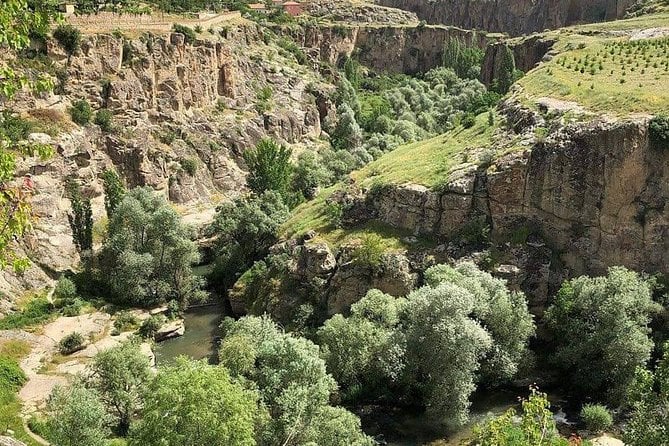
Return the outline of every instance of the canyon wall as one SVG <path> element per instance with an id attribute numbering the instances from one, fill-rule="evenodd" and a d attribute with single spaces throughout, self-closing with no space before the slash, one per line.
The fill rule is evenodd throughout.
<path id="1" fill-rule="evenodd" d="M 475 29 L 519 35 L 582 23 L 590 23 L 617 19 L 623 17 L 626 11 L 634 4 L 636 0 L 430 0 L 380 0 L 380 4 L 414 12 L 419 18 L 429 23 L 455 26 L 467 29 Z"/>

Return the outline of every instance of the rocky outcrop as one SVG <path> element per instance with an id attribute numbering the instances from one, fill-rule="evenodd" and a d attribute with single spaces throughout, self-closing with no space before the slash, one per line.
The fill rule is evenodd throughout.
<path id="1" fill-rule="evenodd" d="M 176 319 L 172 321 L 169 321 L 160 327 L 155 333 L 154 338 L 156 342 L 160 342 L 176 337 L 183 336 L 185 332 L 184 320 L 180 319 Z"/>
<path id="2" fill-rule="evenodd" d="M 487 86 L 491 86 L 500 73 L 502 64 L 504 47 L 508 46 L 512 51 L 517 69 L 523 72 L 528 72 L 544 59 L 554 45 L 555 40 L 541 35 L 534 35 L 529 37 L 520 39 L 514 39 L 510 41 L 502 41 L 492 42 L 487 46 L 481 68 L 481 82 Z"/>
<path id="3" fill-rule="evenodd" d="M 426 72 L 443 64 L 442 60 L 445 41 L 457 37 L 468 44 L 485 48 L 488 41 L 485 32 L 474 32 L 451 27 L 435 26 L 340 26 L 311 26 L 284 28 L 276 28 L 282 33 L 290 35 L 299 45 L 312 50 L 318 58 L 331 64 L 340 65 L 343 60 L 355 53 L 357 60 L 363 65 L 379 72 L 413 74 Z"/>
<path id="4" fill-rule="evenodd" d="M 570 274 L 601 274 L 611 265 L 622 265 L 641 271 L 669 273 L 669 209 L 665 206 L 669 193 L 669 153 L 650 147 L 648 140 L 648 118 L 639 117 L 622 120 L 599 119 L 591 122 L 556 126 L 546 139 L 537 141 L 527 150 L 516 151 L 497 159 L 491 167 L 470 168 L 450 174 L 459 177 L 448 179 L 446 188 L 437 191 L 414 185 L 387 185 L 359 195 L 346 209 L 355 213 L 353 220 L 375 219 L 396 228 L 446 239 L 460 236 L 481 218 L 489 225 L 491 239 L 497 244 L 518 238 L 518 234 L 537 234 L 534 246 L 546 246 L 560 261 L 559 268 L 565 267 Z M 517 122 L 526 110 L 507 104 L 510 121 Z M 524 122 L 531 133 L 535 125 L 547 125 L 542 116 L 535 113 L 533 120 Z"/>
<path id="5" fill-rule="evenodd" d="M 436 0 L 432 1 L 416 0 L 380 0 L 380 4 L 414 12 L 421 19 L 429 23 L 450 25 L 470 29 L 480 29 L 492 32 L 503 32 L 512 35 L 519 35 L 581 23 L 597 22 L 622 18 L 630 7 L 634 4 L 636 0 Z"/>
<path id="6" fill-rule="evenodd" d="M 25 444 L 21 442 L 10 437 L 4 436 L 0 436 L 0 446 L 26 446 Z"/>
<path id="7" fill-rule="evenodd" d="M 323 0 L 316 2 L 309 2 L 306 6 L 308 13 L 312 16 L 333 22 L 352 24 L 378 24 L 376 23 L 386 24 L 391 23 L 395 25 L 417 25 L 418 19 L 414 13 L 394 8 L 385 7 L 371 3 L 362 2 L 356 3 L 345 0 Z"/>

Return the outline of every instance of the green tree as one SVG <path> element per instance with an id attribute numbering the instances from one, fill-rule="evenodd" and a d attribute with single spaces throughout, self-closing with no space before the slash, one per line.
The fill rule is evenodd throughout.
<path id="1" fill-rule="evenodd" d="M 315 197 L 319 187 L 325 184 L 329 181 L 331 176 L 316 153 L 312 151 L 304 151 L 298 156 L 297 163 L 293 170 L 293 175 L 291 181 L 291 188 L 295 191 L 300 192 L 305 199 L 311 199 Z"/>
<path id="2" fill-rule="evenodd" d="M 649 335 L 650 316 L 659 307 L 652 301 L 649 284 L 640 278 L 638 274 L 621 267 L 609 268 L 607 277 L 592 278 L 583 276 L 571 280 L 563 284 L 554 302 L 546 311 L 545 318 L 556 349 L 553 357 L 556 365 L 572 386 L 587 395 L 608 394 L 610 401 L 615 403 L 623 400 L 629 386 L 633 381 L 636 368 L 645 365 L 649 358 L 653 345 Z"/>
<path id="3" fill-rule="evenodd" d="M 502 415 L 483 424 L 479 424 L 474 427 L 472 437 L 467 444 L 473 446 L 519 446 L 523 445 L 544 446 L 569 446 L 569 441 L 559 436 L 546 394 L 539 392 L 536 388 L 531 388 L 531 394 L 521 402 L 522 408 L 522 413 L 518 415 L 515 409 L 510 409 Z"/>
<path id="4" fill-rule="evenodd" d="M 71 203 L 72 213 L 68 213 L 68 219 L 74 242 L 79 252 L 81 253 L 92 250 L 93 244 L 93 224 L 91 200 L 82 196 L 80 186 L 76 180 L 70 179 L 67 183 L 66 188 L 68 197 Z"/>
<path id="5" fill-rule="evenodd" d="M 202 279 L 193 274 L 192 266 L 198 262 L 200 257 L 196 244 L 190 239 L 191 233 L 190 229 L 182 224 L 179 216 L 166 200 L 149 188 L 137 188 L 128 192 L 114 211 L 108 227 L 108 236 L 101 250 L 97 255 L 97 276 L 109 298 L 118 303 L 131 303 L 137 305 L 152 305 L 159 302 L 177 301 L 183 307 L 190 301 L 198 301 L 207 297 L 202 290 Z"/>
<path id="6" fill-rule="evenodd" d="M 141 419 L 133 426 L 129 439 L 129 446 L 252 446 L 256 444 L 254 437 L 254 426 L 258 416 L 257 394 L 232 380 L 225 368 L 207 365 L 204 361 L 190 361 L 182 358 L 175 366 L 163 368 L 149 386 L 145 396 Z"/>
<path id="7" fill-rule="evenodd" d="M 123 199 L 126 193 L 125 187 L 116 171 L 111 169 L 106 169 L 102 174 L 103 185 L 105 200 L 105 209 L 109 219 L 113 218 L 113 212 Z"/>
<path id="8" fill-rule="evenodd" d="M 61 24 L 53 31 L 53 36 L 68 55 L 68 59 L 77 52 L 81 44 L 81 32 L 74 26 L 67 24 Z"/>
<path id="9" fill-rule="evenodd" d="M 225 203 L 218 208 L 214 221 L 208 230 L 210 234 L 217 237 L 214 249 L 215 259 L 214 279 L 225 288 L 232 286 L 236 281 L 241 273 L 251 267 L 253 262 L 266 256 L 270 247 L 277 241 L 280 225 L 288 218 L 289 210 L 278 193 L 271 190 L 256 197 L 238 199 L 231 203 Z"/>
<path id="10" fill-rule="evenodd" d="M 478 77 L 480 73 L 480 66 L 483 60 L 484 53 L 481 49 L 467 45 L 462 39 L 457 37 L 447 39 L 442 57 L 444 66 L 451 69 L 461 78 L 465 78 L 474 79 Z"/>
<path id="11" fill-rule="evenodd" d="M 23 185 L 17 184 L 15 176 L 17 155 L 38 155 L 45 159 L 53 153 L 50 146 L 35 144 L 24 144 L 4 131 L 4 125 L 0 125 L 0 200 L 0 268 L 4 268 L 11 263 L 16 271 L 24 270 L 28 265 L 27 259 L 16 256 L 12 244 L 15 239 L 22 236 L 31 226 L 31 213 L 30 200 L 32 193 L 32 185 L 29 181 Z M 26 0 L 5 0 L 0 5 L 0 40 L 6 50 L 18 52 L 30 46 L 30 33 L 42 33 L 47 29 L 54 13 L 49 2 L 38 3 L 31 8 Z M 54 87 L 48 76 L 31 77 L 27 74 L 17 72 L 4 59 L 0 64 L 0 99 L 11 99 L 15 93 L 24 88 L 36 92 L 48 90 Z M 3 113 L 3 124 L 5 119 Z"/>
<path id="12" fill-rule="evenodd" d="M 502 52 L 502 58 L 497 76 L 494 80 L 493 90 L 500 94 L 506 94 L 515 80 L 516 67 L 514 55 L 512 51 L 507 45 L 503 45 Z"/>
<path id="13" fill-rule="evenodd" d="M 500 384 L 513 378 L 528 351 L 528 342 L 535 332 L 535 324 L 528 308 L 527 301 L 523 293 L 509 291 L 504 280 L 492 277 L 489 273 L 482 271 L 472 262 L 461 262 L 455 268 L 448 265 L 439 265 L 429 268 L 425 273 L 425 282 L 433 287 L 445 282 L 450 282 L 469 291 L 474 297 L 474 307 L 471 315 L 483 325 L 492 337 L 493 347 L 485 356 L 481 366 L 481 380 L 487 384 Z"/>
<path id="14" fill-rule="evenodd" d="M 401 375 L 404 367 L 406 345 L 403 341 L 404 337 L 397 333 L 401 306 L 404 300 L 395 298 L 376 290 L 370 290 L 365 297 L 351 306 L 351 315 L 347 318 L 340 314 L 333 316 L 318 330 L 317 339 L 322 348 L 328 370 L 343 388 L 348 398 L 353 399 L 356 395 L 350 393 L 362 391 L 372 395 L 385 385 L 385 381 L 396 382 Z"/>
<path id="15" fill-rule="evenodd" d="M 362 144 L 363 137 L 362 130 L 356 121 L 355 114 L 351 108 L 346 104 L 342 104 L 337 109 L 338 121 L 331 135 L 331 139 L 334 150 L 346 150 L 351 151 Z"/>
<path id="16" fill-rule="evenodd" d="M 139 349 L 138 344 L 127 342 L 118 346 L 102 351 L 95 356 L 90 367 L 90 374 L 87 379 L 87 385 L 95 389 L 100 396 L 101 401 L 105 404 L 109 413 L 113 414 L 117 422 L 118 430 L 121 435 L 126 435 L 130 426 L 131 421 L 141 405 L 143 392 L 152 377 L 149 360 Z"/>
<path id="17" fill-rule="evenodd" d="M 288 187 L 290 183 L 292 171 L 292 165 L 290 161 L 291 153 L 290 149 L 277 143 L 273 140 L 265 138 L 261 140 L 254 149 L 247 150 L 242 154 L 249 170 L 249 174 L 247 178 L 247 184 L 250 189 L 257 194 L 261 194 L 266 191 L 275 191 L 285 197 L 288 191 Z"/>
<path id="18" fill-rule="evenodd" d="M 260 433 L 261 444 L 292 446 L 308 444 L 321 444 L 322 438 L 341 438 L 351 440 L 339 444 L 371 444 L 363 434 L 353 415 L 343 415 L 343 409 L 335 411 L 329 408 L 329 397 L 336 388 L 335 380 L 327 373 L 325 363 L 321 358 L 319 347 L 306 339 L 283 333 L 269 317 L 254 317 L 248 316 L 236 321 L 229 319 L 222 324 L 224 339 L 219 353 L 221 364 L 231 369 L 237 375 L 253 381 L 259 390 L 262 401 L 267 407 L 270 417 Z M 345 430 L 333 432 L 325 430 L 335 427 Z"/>
<path id="19" fill-rule="evenodd" d="M 665 344 L 663 348 L 663 355 L 653 372 L 639 366 L 635 373 L 635 379 L 629 391 L 627 402 L 631 409 L 631 417 L 623 432 L 623 439 L 626 444 L 637 446 L 652 446 L 669 444 L 669 344 Z"/>
<path id="20" fill-rule="evenodd" d="M 86 388 L 80 383 L 76 383 L 68 388 L 56 387 L 52 393 L 47 404 L 48 420 L 48 430 L 51 441 L 59 446 L 106 446 L 106 437 L 109 433 L 108 426 L 111 419 L 95 391 Z"/>

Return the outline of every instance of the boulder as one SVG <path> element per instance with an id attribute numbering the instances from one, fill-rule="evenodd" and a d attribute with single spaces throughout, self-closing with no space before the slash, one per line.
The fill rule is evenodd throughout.
<path id="1" fill-rule="evenodd" d="M 155 341 L 159 342 L 176 337 L 181 336 L 185 333 L 185 327 L 183 319 L 174 319 L 176 320 L 169 321 L 159 328 L 154 337 Z"/>

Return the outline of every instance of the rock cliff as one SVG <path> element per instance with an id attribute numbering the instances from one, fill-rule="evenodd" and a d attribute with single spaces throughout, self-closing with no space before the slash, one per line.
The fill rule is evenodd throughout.
<path id="1" fill-rule="evenodd" d="M 128 187 L 149 186 L 162 193 L 177 205 L 191 223 L 202 224 L 212 217 L 215 204 L 244 191 L 245 173 L 241 153 L 266 135 L 299 146 L 317 145 L 327 109 L 319 110 L 316 97 L 326 95 L 330 87 L 311 67 L 300 65 L 290 54 L 280 53 L 273 37 L 267 38 L 255 23 L 221 29 L 192 43 L 186 43 L 183 35 L 176 33 L 162 35 L 146 34 L 136 37 L 102 34 L 85 35 L 79 52 L 68 58 L 54 42 L 48 45 L 41 69 L 58 76 L 60 83 L 53 94 L 38 96 L 18 95 L 12 103 L 4 104 L 35 124 L 35 131 L 30 138 L 53 145 L 56 154 L 50 160 L 26 159 L 19 163 L 19 175 L 31 174 L 35 185 L 34 210 L 38 219 L 23 248 L 35 265 L 21 277 L 5 273 L 0 278 L 0 289 L 8 298 L 0 300 L 0 312 L 7 309 L 16 296 L 25 290 L 43 286 L 62 271 L 77 266 L 78 256 L 71 239 L 67 216 L 70 206 L 63 189 L 67 178 L 78 179 L 93 202 L 95 220 L 104 220 L 101 174 L 106 168 L 114 168 L 120 173 Z M 70 121 L 68 110 L 72 103 L 84 98 L 94 109 L 107 108 L 113 112 L 112 131 L 104 132 L 96 125 L 78 126 Z M 269 91 L 269 99 L 260 99 L 260 90 Z"/>
<path id="2" fill-rule="evenodd" d="M 379 0 L 380 4 L 414 12 L 419 18 L 429 23 L 450 25 L 470 29 L 481 29 L 491 32 L 503 32 L 512 35 L 519 35 L 581 23 L 589 23 L 615 19 L 623 17 L 628 9 L 634 4 L 636 0 L 435 0 L 431 1 L 417 0 Z"/>
<path id="3" fill-rule="evenodd" d="M 648 139 L 648 118 L 638 117 L 619 120 L 600 118 L 586 122 L 554 126 L 546 138 L 535 138 L 530 146 L 500 157 L 489 166 L 469 167 L 453 170 L 444 187 L 436 190 L 413 184 L 391 184 L 358 194 L 346 207 L 348 214 L 343 220 L 355 224 L 371 219 L 402 229 L 446 240 L 462 233 L 474 222 L 482 220 L 490 226 L 492 240 L 499 243 L 516 238 L 518 233 L 535 234 L 558 256 L 571 274 L 601 274 L 608 266 L 622 265 L 641 271 L 669 273 L 669 243 L 666 236 L 669 229 L 669 211 L 664 204 L 669 196 L 669 153 L 650 147 Z M 507 132 L 531 134 L 537 127 L 551 126 L 544 115 L 527 110 L 515 103 L 507 102 L 503 110 L 509 123 L 525 122 Z"/>

